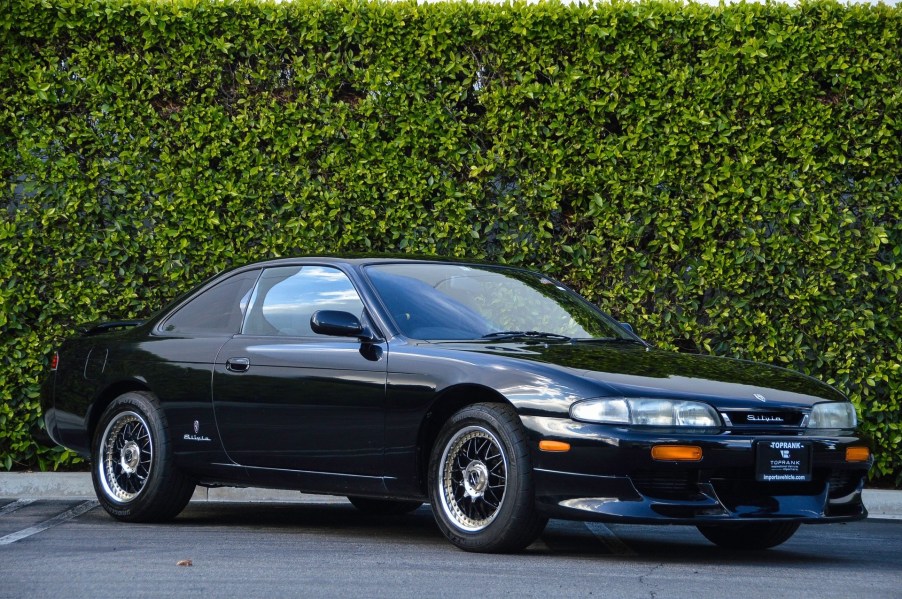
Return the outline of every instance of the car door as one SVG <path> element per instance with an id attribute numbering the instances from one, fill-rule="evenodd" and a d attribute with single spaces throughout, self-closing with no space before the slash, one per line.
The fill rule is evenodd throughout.
<path id="1" fill-rule="evenodd" d="M 248 467 L 368 477 L 381 477 L 384 439 L 384 410 L 386 375 L 386 345 L 362 342 L 355 338 L 334 337 L 314 334 L 310 327 L 310 318 L 316 310 L 342 310 L 363 318 L 364 306 L 348 275 L 331 266 L 303 265 L 268 268 L 263 272 L 252 295 L 242 331 L 223 346 L 215 362 L 213 381 L 214 409 L 221 437 L 231 460 Z"/>
<path id="2" fill-rule="evenodd" d="M 237 273 L 212 284 L 182 304 L 160 322 L 155 331 L 123 355 L 113 355 L 111 370 L 125 373 L 140 372 L 165 408 L 172 448 L 182 466 L 203 467 L 212 462 L 221 462 L 224 458 L 221 439 L 217 438 L 210 383 L 215 359 L 223 345 L 240 330 L 251 292 L 260 273 L 258 268 Z"/>

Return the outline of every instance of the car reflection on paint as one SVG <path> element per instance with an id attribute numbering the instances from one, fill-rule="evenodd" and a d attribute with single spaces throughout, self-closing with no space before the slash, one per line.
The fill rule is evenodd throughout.
<path id="1" fill-rule="evenodd" d="M 861 488 L 873 458 L 858 433 L 854 406 L 834 388 L 798 373 L 745 361 L 658 351 L 578 295 L 545 275 L 507 267 L 430 260 L 299 258 L 256 263 L 218 275 L 146 320 L 91 324 L 59 348 L 42 393 L 47 428 L 56 442 L 91 458 L 94 484 L 100 503 L 116 519 L 141 522 L 171 520 L 185 507 L 196 485 L 260 486 L 348 496 L 361 511 L 400 515 L 430 501 L 439 529 L 459 548 L 476 551 L 515 551 L 535 540 L 549 518 L 695 525 L 712 542 L 734 549 L 766 549 L 788 540 L 801 524 L 863 519 Z"/>

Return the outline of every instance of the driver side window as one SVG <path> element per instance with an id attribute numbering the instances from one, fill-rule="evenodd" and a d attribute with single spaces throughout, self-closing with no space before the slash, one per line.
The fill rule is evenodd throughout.
<path id="1" fill-rule="evenodd" d="M 247 335 L 316 337 L 310 326 L 311 315 L 318 310 L 336 310 L 349 312 L 361 317 L 363 305 L 355 288 L 346 275 L 336 268 L 312 265 L 271 268 L 264 271 L 254 292 L 243 333 Z"/>

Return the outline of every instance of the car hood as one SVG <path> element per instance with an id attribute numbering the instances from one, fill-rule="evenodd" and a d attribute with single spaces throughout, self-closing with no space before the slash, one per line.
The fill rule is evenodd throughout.
<path id="1" fill-rule="evenodd" d="M 511 359 L 541 363 L 568 377 L 575 377 L 594 383 L 599 389 L 599 395 L 612 395 L 703 399 L 722 406 L 760 408 L 783 406 L 807 407 L 822 401 L 846 401 L 845 397 L 832 387 L 808 376 L 786 369 L 738 359 L 662 351 L 631 343 L 603 343 L 587 342 L 565 343 L 530 343 L 477 344 L 468 349 Z"/>

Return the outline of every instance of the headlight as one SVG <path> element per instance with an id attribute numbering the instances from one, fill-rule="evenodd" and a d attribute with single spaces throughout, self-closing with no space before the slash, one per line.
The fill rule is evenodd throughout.
<path id="1" fill-rule="evenodd" d="M 814 405 L 809 419 L 808 428 L 841 429 L 855 428 L 857 424 L 857 416 L 854 406 L 849 402 L 830 402 L 828 403 L 821 403 Z"/>
<path id="2" fill-rule="evenodd" d="M 582 421 L 609 424 L 622 424 L 673 427 L 720 427 L 721 422 L 715 410 L 707 404 L 699 402 L 665 399 L 639 398 L 604 398 L 575 402 L 570 409 L 571 419 Z"/>

